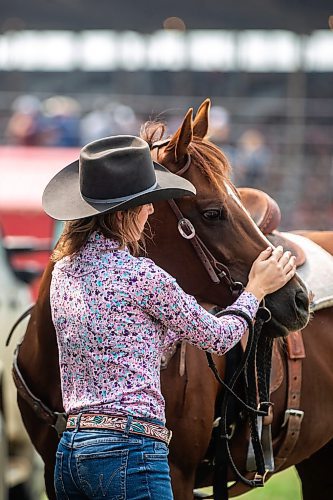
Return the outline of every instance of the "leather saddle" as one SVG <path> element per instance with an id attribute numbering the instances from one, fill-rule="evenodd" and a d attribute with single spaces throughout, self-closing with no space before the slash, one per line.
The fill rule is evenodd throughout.
<path id="1" fill-rule="evenodd" d="M 260 190 L 248 187 L 237 188 L 242 202 L 253 220 L 262 232 L 266 235 L 272 233 L 279 225 L 281 221 L 281 212 L 277 202 L 266 193 Z"/>

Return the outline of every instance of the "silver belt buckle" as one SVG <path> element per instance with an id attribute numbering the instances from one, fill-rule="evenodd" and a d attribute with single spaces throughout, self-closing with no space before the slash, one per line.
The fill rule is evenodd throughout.
<path id="1" fill-rule="evenodd" d="M 299 417 L 300 421 L 300 423 L 302 422 L 304 415 L 304 411 L 295 409 L 288 409 L 285 411 L 284 420 L 282 426 L 283 428 L 287 423 L 288 421 L 290 416 L 295 416 Z"/>
<path id="2" fill-rule="evenodd" d="M 167 441 L 167 445 L 169 445 L 172 437 L 172 433 L 173 434 L 171 430 L 168 430 Z"/>

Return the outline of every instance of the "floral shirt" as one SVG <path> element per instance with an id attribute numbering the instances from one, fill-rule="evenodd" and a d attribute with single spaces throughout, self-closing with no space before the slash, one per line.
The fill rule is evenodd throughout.
<path id="1" fill-rule="evenodd" d="M 192 296 L 185 293 L 173 278 L 148 258 L 133 257 L 127 249 L 119 251 L 117 242 L 94 232 L 87 242 L 73 258 L 66 257 L 55 264 L 51 285 L 51 308 L 58 341 L 63 403 L 66 413 L 79 412 L 129 414 L 141 417 L 156 418 L 165 422 L 164 401 L 160 388 L 160 363 L 163 352 L 179 341 L 184 340 L 202 349 L 222 355 L 239 341 L 247 327 L 245 320 L 230 314 L 218 319 L 201 307 Z M 253 318 L 258 308 L 258 300 L 250 293 L 244 291 L 233 305 Z"/>

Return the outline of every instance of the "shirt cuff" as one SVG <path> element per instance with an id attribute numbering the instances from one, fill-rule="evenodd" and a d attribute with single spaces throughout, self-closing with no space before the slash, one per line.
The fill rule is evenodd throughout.
<path id="1" fill-rule="evenodd" d="M 246 291 L 244 291 L 233 304 L 226 308 L 227 311 L 230 307 L 230 309 L 234 309 L 236 308 L 242 311 L 251 316 L 252 319 L 254 319 L 259 307 L 259 301 L 255 295 L 250 292 Z"/>

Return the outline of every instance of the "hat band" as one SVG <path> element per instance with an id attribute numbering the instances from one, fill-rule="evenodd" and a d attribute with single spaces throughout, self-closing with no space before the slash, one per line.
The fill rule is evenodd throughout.
<path id="1" fill-rule="evenodd" d="M 91 198 L 84 196 L 81 192 L 81 195 L 84 199 L 85 200 L 89 202 L 98 204 L 98 203 L 102 204 L 115 203 L 131 199 L 133 197 L 139 196 L 149 192 L 153 190 L 157 185 L 157 180 L 151 187 L 145 190 L 135 193 L 132 195 L 115 198 L 107 199 L 97 199 Z"/>

